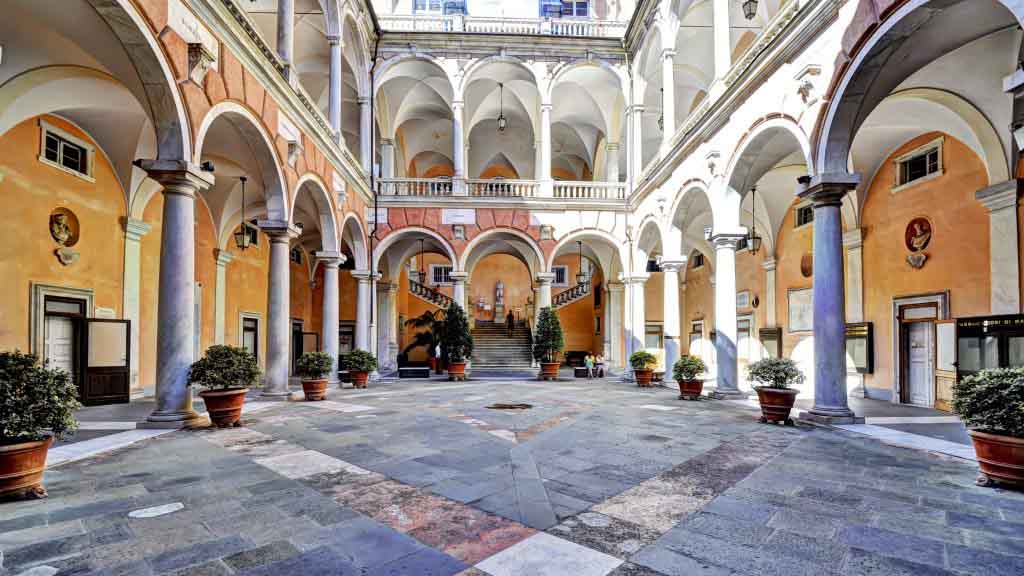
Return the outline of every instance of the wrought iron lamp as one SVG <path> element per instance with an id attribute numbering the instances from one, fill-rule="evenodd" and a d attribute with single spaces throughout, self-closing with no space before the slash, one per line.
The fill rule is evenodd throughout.
<path id="1" fill-rule="evenodd" d="M 582 245 L 582 241 L 577 240 L 579 255 L 579 267 L 578 272 L 576 276 L 577 284 L 582 284 L 586 283 L 588 279 L 588 275 L 584 272 L 583 267 Z"/>
<path id="2" fill-rule="evenodd" d="M 422 284 L 426 284 L 425 272 L 423 264 L 424 254 L 424 239 L 420 237 L 419 241 L 420 243 L 419 260 L 418 281 Z"/>
<path id="3" fill-rule="evenodd" d="M 239 228 L 234 234 L 235 245 L 241 250 L 245 250 L 251 245 L 251 235 L 250 230 L 245 218 L 245 187 L 247 180 L 247 176 L 239 176 L 239 180 L 241 184 L 241 223 Z"/>
<path id="4" fill-rule="evenodd" d="M 751 188 L 752 220 L 752 224 L 750 233 L 747 238 L 747 247 L 749 252 L 755 256 L 761 248 L 762 238 L 756 234 L 756 186 Z"/>
<path id="5" fill-rule="evenodd" d="M 660 131 L 664 132 L 664 89 L 662 88 L 660 89 L 662 106 L 661 112 L 658 119 L 658 126 Z"/>
<path id="6" fill-rule="evenodd" d="M 497 119 L 497 128 L 499 132 L 503 132 L 506 130 L 508 122 L 503 112 L 503 83 L 499 83 L 499 115 Z"/>
<path id="7" fill-rule="evenodd" d="M 744 15 L 747 20 L 751 20 L 755 18 L 757 13 L 758 5 L 758 0 L 744 0 L 742 3 L 742 7 Z"/>

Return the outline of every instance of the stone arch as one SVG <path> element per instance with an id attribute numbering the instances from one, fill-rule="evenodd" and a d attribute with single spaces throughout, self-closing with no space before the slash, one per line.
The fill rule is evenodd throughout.
<path id="1" fill-rule="evenodd" d="M 513 65 L 527 72 L 530 76 L 539 93 L 541 88 L 541 79 L 537 77 L 535 71 L 524 61 L 516 57 L 504 55 L 496 55 L 477 60 L 468 66 L 464 71 L 462 79 L 456 88 L 458 94 L 465 95 L 465 89 L 478 78 L 474 77 L 483 69 L 492 64 L 499 63 L 504 63 Z"/>
<path id="2" fill-rule="evenodd" d="M 576 59 L 557 66 L 553 72 L 550 82 L 545 86 L 542 93 L 545 97 L 545 101 L 550 102 L 554 91 L 555 86 L 562 82 L 569 73 L 582 68 L 599 68 L 607 72 L 617 81 L 618 88 L 622 94 L 627 106 L 629 102 L 628 94 L 625 88 L 627 84 L 627 80 L 623 77 L 622 70 L 601 59 Z"/>
<path id="3" fill-rule="evenodd" d="M 545 270 L 551 270 L 555 260 L 563 249 L 579 240 L 587 242 L 593 241 L 610 249 L 610 257 L 607 261 L 598 254 L 598 261 L 602 268 L 605 278 L 609 281 L 615 281 L 616 275 L 624 270 L 624 264 L 629 256 L 623 250 L 624 246 L 620 239 L 605 231 L 595 228 L 585 228 L 575 230 L 563 236 L 553 248 L 545 264 Z M 590 246 L 593 251 L 597 252 L 594 246 Z"/>
<path id="4" fill-rule="evenodd" d="M 500 227 L 490 229 L 474 237 L 463 249 L 459 261 L 458 270 L 470 273 L 477 262 L 487 255 L 499 252 L 495 250 L 487 250 L 494 247 L 493 241 L 504 242 L 510 247 L 512 254 L 524 262 L 529 270 L 532 277 L 549 270 L 545 267 L 547 261 L 541 248 L 531 236 L 517 229 Z"/>
<path id="5" fill-rule="evenodd" d="M 641 266 L 646 267 L 646 263 L 655 253 L 660 251 L 663 256 L 667 249 L 666 242 L 661 223 L 658 221 L 658 217 L 653 214 L 648 214 L 641 221 L 637 227 L 636 248 L 634 267 Z"/>
<path id="6" fill-rule="evenodd" d="M 690 180 L 682 188 L 682 193 L 678 195 L 672 206 L 670 230 L 668 236 L 668 240 L 673 246 L 673 251 L 678 249 L 680 254 L 688 256 L 694 250 L 699 250 L 713 262 L 714 252 L 704 234 L 704 229 L 709 227 L 714 229 L 716 221 L 712 197 L 705 183 L 699 180 Z"/>
<path id="7" fill-rule="evenodd" d="M 319 176 L 314 173 L 307 173 L 298 180 L 294 191 L 292 207 L 288 218 L 291 224 L 295 224 L 295 209 L 300 195 L 304 191 L 310 194 L 319 214 L 319 229 L 321 236 L 321 250 L 328 252 L 336 252 L 340 250 L 340 245 L 338 237 L 338 230 L 334 207 L 327 187 Z"/>
<path id="8" fill-rule="evenodd" d="M 409 240 L 411 236 L 419 237 L 424 236 L 431 238 L 444 252 L 454 267 L 457 266 L 458 260 L 454 249 L 447 239 L 446 239 L 435 231 L 424 227 L 413 226 L 399 229 L 389 234 L 374 248 L 373 261 L 374 270 L 378 270 L 382 258 L 387 252 L 391 248 L 403 240 Z"/>
<path id="9" fill-rule="evenodd" d="M 360 270 L 367 270 L 369 265 L 368 260 L 368 252 L 366 242 L 367 237 L 362 222 L 355 213 L 349 212 L 343 217 L 340 229 L 340 239 L 343 244 L 348 247 L 354 260 L 355 269 Z M 341 248 L 341 244 L 339 244 L 339 251 Z M 376 270 L 376 259 L 374 265 Z"/>

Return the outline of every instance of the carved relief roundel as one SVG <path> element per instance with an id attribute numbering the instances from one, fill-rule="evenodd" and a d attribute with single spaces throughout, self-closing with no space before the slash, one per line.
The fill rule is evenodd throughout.
<path id="1" fill-rule="evenodd" d="M 925 217 L 917 217 L 909 222 L 905 231 L 905 244 L 907 249 L 912 253 L 917 253 L 926 249 L 930 243 L 932 236 L 932 227 L 930 222 Z"/>

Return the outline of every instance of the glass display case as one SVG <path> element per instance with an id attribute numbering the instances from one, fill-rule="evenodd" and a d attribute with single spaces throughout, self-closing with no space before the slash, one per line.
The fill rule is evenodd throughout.
<path id="1" fill-rule="evenodd" d="M 976 373 L 981 370 L 1005 367 L 1024 367 L 1024 315 L 1003 315 L 962 318 L 956 320 L 956 359 L 957 379 Z"/>

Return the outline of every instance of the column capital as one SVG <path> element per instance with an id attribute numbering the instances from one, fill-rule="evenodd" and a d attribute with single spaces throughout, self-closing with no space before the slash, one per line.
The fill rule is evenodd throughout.
<path id="1" fill-rule="evenodd" d="M 619 278 L 623 285 L 644 285 L 651 275 L 648 273 L 635 273 L 631 274 L 621 273 Z"/>
<path id="2" fill-rule="evenodd" d="M 381 293 L 395 294 L 398 290 L 398 284 L 394 282 L 377 282 L 377 292 Z"/>
<path id="3" fill-rule="evenodd" d="M 627 107 L 627 114 L 636 113 L 640 113 L 642 114 L 645 110 L 645 106 L 642 104 L 633 104 Z"/>
<path id="4" fill-rule="evenodd" d="M 140 241 L 151 229 L 151 225 L 141 220 L 130 218 L 124 218 L 122 221 L 126 239 L 132 241 Z"/>
<path id="5" fill-rule="evenodd" d="M 687 257 L 682 257 L 681 259 L 673 260 L 666 260 L 659 263 L 659 265 L 663 272 L 674 273 L 678 273 L 685 268 L 687 261 Z"/>
<path id="6" fill-rule="evenodd" d="M 854 249 L 861 248 L 863 244 L 863 234 L 862 229 L 856 228 L 843 233 L 842 240 L 844 246 L 848 249 Z"/>
<path id="7" fill-rule="evenodd" d="M 469 273 L 464 271 L 454 271 L 449 274 L 449 278 L 456 284 L 465 284 L 469 278 Z"/>
<path id="8" fill-rule="evenodd" d="M 716 250 L 727 249 L 736 250 L 738 244 L 742 239 L 746 238 L 746 234 L 736 233 L 722 233 L 720 234 L 715 234 L 710 240 Z"/>
<path id="9" fill-rule="evenodd" d="M 620 147 L 620 143 L 616 142 L 608 142 L 606 145 L 606 150 L 609 152 L 614 152 L 619 151 Z"/>
<path id="10" fill-rule="evenodd" d="M 149 177 L 162 185 L 164 194 L 174 194 L 194 197 L 196 192 L 212 187 L 215 181 L 213 173 L 204 171 L 197 165 L 184 161 L 160 160 L 144 160 L 140 159 L 133 162 L 135 166 L 147 172 Z"/>
<path id="11" fill-rule="evenodd" d="M 360 96 L 358 97 L 357 98 L 357 102 L 360 107 L 364 106 L 368 107 L 370 104 L 370 97 Z"/>
<path id="12" fill-rule="evenodd" d="M 553 104 L 549 103 L 541 103 L 540 108 L 541 112 L 546 112 L 550 113 L 551 112 L 553 108 Z"/>
<path id="13" fill-rule="evenodd" d="M 549 285 L 553 282 L 555 278 L 555 274 L 549 272 L 547 273 L 538 273 L 536 277 L 536 281 L 539 285 L 543 285 L 547 284 Z"/>
<path id="14" fill-rule="evenodd" d="M 975 197 L 989 212 L 993 212 L 1008 208 L 1016 207 L 1018 200 L 1018 179 L 1011 179 L 985 188 L 976 192 Z"/>
<path id="15" fill-rule="evenodd" d="M 330 34 L 326 35 L 327 42 L 331 45 L 340 45 L 344 48 L 344 44 L 341 36 L 336 34 Z"/>
<path id="16" fill-rule="evenodd" d="M 777 267 L 777 262 L 774 258 L 770 258 L 764 260 L 761 264 L 762 268 L 767 271 L 775 271 Z"/>
<path id="17" fill-rule="evenodd" d="M 394 147 L 395 143 L 394 139 L 390 138 L 381 138 L 380 142 L 382 146 L 389 146 Z"/>
<path id="18" fill-rule="evenodd" d="M 342 253 L 334 251 L 317 251 L 312 255 L 326 268 L 336 268 L 347 261 L 347 257 Z"/>
<path id="19" fill-rule="evenodd" d="M 350 272 L 352 277 L 358 280 L 362 283 L 364 282 L 368 283 L 372 280 L 377 280 L 380 276 L 379 274 L 375 275 L 369 270 L 354 270 Z"/>
<path id="20" fill-rule="evenodd" d="M 610 293 L 622 293 L 624 290 L 624 285 L 620 283 L 614 282 L 609 282 L 604 285 L 605 290 Z"/>
<path id="21" fill-rule="evenodd" d="M 233 259 L 232 253 L 226 250 L 215 250 L 215 262 L 218 267 L 223 267 L 230 263 Z"/>
<path id="22" fill-rule="evenodd" d="M 459 109 L 463 109 L 466 103 L 462 100 L 454 100 L 451 104 L 451 106 L 454 110 Z"/>
<path id="23" fill-rule="evenodd" d="M 860 182 L 860 174 L 838 173 L 827 173 L 813 176 L 803 176 L 797 179 L 801 189 L 797 194 L 798 198 L 811 200 L 815 207 L 826 206 L 836 206 L 840 205 L 843 197 L 850 191 L 856 188 Z"/>
<path id="24" fill-rule="evenodd" d="M 663 49 L 662 52 L 662 57 L 667 60 L 667 59 L 671 59 L 675 57 L 677 53 L 675 49 Z"/>
<path id="25" fill-rule="evenodd" d="M 256 226 L 269 237 L 272 243 L 290 242 L 290 240 L 299 236 L 301 232 L 299 228 L 285 221 L 273 220 L 259 220 Z"/>

